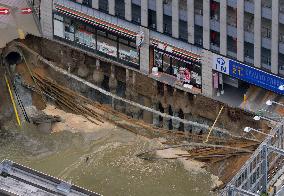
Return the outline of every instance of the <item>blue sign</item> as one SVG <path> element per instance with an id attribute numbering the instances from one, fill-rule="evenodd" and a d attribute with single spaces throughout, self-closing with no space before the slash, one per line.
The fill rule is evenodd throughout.
<path id="1" fill-rule="evenodd" d="M 279 89 L 279 85 L 284 85 L 284 78 L 279 77 L 275 75 L 268 73 L 258 69 L 253 68 L 253 67 L 242 64 L 233 60 L 229 60 L 229 75 L 231 76 L 247 82 L 266 89 L 276 92 L 276 93 L 284 95 L 284 91 Z"/>

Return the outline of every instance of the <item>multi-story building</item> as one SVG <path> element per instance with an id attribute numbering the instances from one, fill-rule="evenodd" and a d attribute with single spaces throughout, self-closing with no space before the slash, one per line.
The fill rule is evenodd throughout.
<path id="1" fill-rule="evenodd" d="M 234 86 L 229 88 L 247 88 L 251 84 L 283 95 L 284 73 L 284 0 L 71 0 L 41 1 L 41 23 L 44 36 L 66 42 L 121 63 L 150 76 L 153 67 L 157 67 L 160 72 L 178 76 L 181 68 L 188 69 L 191 74 L 190 82 L 197 91 L 209 96 L 214 96 L 224 84 Z"/>

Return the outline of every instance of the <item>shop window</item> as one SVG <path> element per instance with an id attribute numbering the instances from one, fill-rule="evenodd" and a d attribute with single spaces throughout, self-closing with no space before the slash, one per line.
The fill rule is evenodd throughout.
<path id="1" fill-rule="evenodd" d="M 164 54 L 163 57 L 163 70 L 161 71 L 166 72 L 167 72 L 167 69 L 168 71 L 171 65 L 171 59 L 168 55 Z"/>
<path id="2" fill-rule="evenodd" d="M 98 30 L 97 33 L 97 50 L 110 56 L 117 57 L 117 41 L 113 40 L 112 40 L 108 38 L 106 33 L 102 31 Z"/>
<path id="3" fill-rule="evenodd" d="M 108 0 L 99 0 L 99 10 L 104 12 L 108 12 Z"/>
<path id="4" fill-rule="evenodd" d="M 132 22 L 139 24 L 141 23 L 141 6 L 137 5 L 132 3 Z"/>
<path id="5" fill-rule="evenodd" d="M 163 53 L 158 50 L 154 49 L 154 66 L 158 67 L 159 72 L 160 71 L 163 71 Z"/>
<path id="6" fill-rule="evenodd" d="M 201 88 L 201 68 L 199 64 L 194 62 L 188 61 L 169 53 L 166 53 L 158 49 L 154 49 L 154 66 L 158 67 L 159 72 L 164 72 L 171 75 L 175 76 L 180 80 L 183 82 L 188 83 L 199 88 Z"/>
<path id="7" fill-rule="evenodd" d="M 96 41 L 95 30 L 93 28 L 84 26 L 85 25 L 82 25 L 77 28 L 76 27 L 75 37 L 75 41 L 80 44 L 87 46 L 94 49 L 96 48 Z"/>
<path id="8" fill-rule="evenodd" d="M 125 61 L 136 64 L 139 64 L 139 50 L 138 52 L 136 48 L 129 46 L 131 45 L 126 45 L 122 43 L 119 43 L 119 58 Z"/>
<path id="9" fill-rule="evenodd" d="M 75 28 L 74 21 L 68 18 L 64 18 L 64 23 L 65 39 L 67 39 L 73 41 L 74 41 L 74 36 Z"/>
<path id="10" fill-rule="evenodd" d="M 125 39 L 121 38 L 119 38 L 119 42 L 127 45 L 129 44 L 129 41 Z"/>
<path id="11" fill-rule="evenodd" d="M 115 0 L 115 15 L 121 18 L 124 18 L 125 16 L 125 4 L 124 0 Z"/>

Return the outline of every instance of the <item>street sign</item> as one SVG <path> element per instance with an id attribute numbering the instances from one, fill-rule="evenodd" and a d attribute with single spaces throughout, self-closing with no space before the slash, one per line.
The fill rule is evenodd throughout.
<path id="1" fill-rule="evenodd" d="M 21 12 L 19 13 L 24 14 L 31 14 L 32 13 L 32 9 L 30 8 L 21 8 Z"/>
<path id="2" fill-rule="evenodd" d="M 0 8 L 0 15 L 9 15 L 10 13 L 10 12 L 9 8 Z"/>

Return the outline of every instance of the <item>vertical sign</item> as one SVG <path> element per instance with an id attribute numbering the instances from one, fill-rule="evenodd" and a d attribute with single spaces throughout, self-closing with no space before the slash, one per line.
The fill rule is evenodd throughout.
<path id="1" fill-rule="evenodd" d="M 220 55 L 213 54 L 213 60 L 212 69 L 225 74 L 229 75 L 229 59 L 225 57 L 220 56 Z"/>

